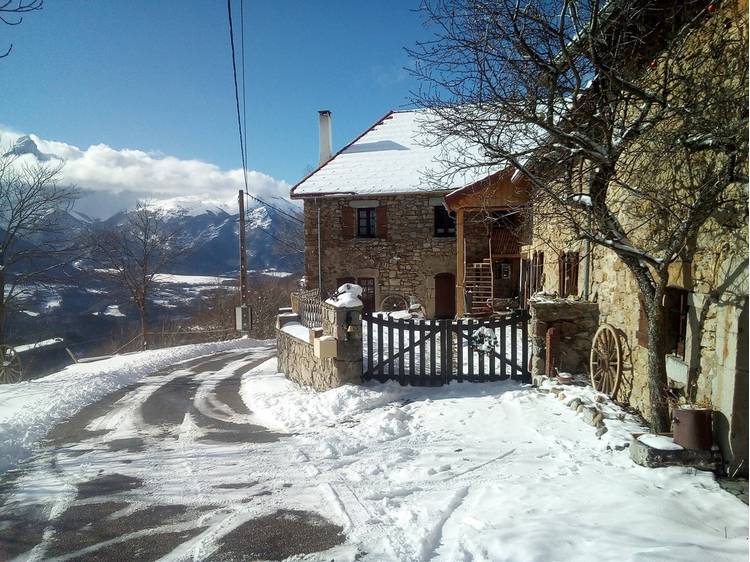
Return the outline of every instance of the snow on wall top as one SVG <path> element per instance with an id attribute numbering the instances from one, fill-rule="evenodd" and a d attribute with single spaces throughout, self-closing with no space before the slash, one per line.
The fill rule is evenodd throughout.
<path id="1" fill-rule="evenodd" d="M 426 110 L 393 111 L 337 153 L 325 164 L 292 188 L 291 197 L 300 197 L 322 195 L 368 195 L 453 190 L 475 182 L 498 170 L 489 168 L 476 168 L 441 178 L 440 188 L 429 184 L 427 175 L 443 175 L 446 161 L 453 160 L 455 156 L 471 153 L 477 154 L 477 149 L 461 141 L 438 144 L 435 137 L 424 129 L 431 116 Z"/>

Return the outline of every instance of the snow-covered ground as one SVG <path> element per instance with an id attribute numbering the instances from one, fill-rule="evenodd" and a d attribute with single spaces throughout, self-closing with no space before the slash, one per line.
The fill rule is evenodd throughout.
<path id="1" fill-rule="evenodd" d="M 63 338 L 52 338 L 29 344 L 21 345 L 13 347 L 17 353 L 22 353 L 27 351 L 34 350 L 53 345 L 63 342 Z"/>
<path id="2" fill-rule="evenodd" d="M 248 348 L 258 343 L 254 340 L 243 339 L 182 346 L 119 356 L 92 363 L 72 365 L 61 371 L 42 378 L 2 385 L 0 392 L 0 473 L 4 472 L 32 453 L 34 447 L 53 425 L 71 416 L 83 407 L 96 401 L 108 394 L 132 383 L 147 374 L 183 361 L 225 350 Z"/>
<path id="3" fill-rule="evenodd" d="M 236 282 L 236 279 L 227 277 L 192 275 L 166 274 L 156 274 L 154 277 L 154 282 L 162 284 L 202 285 L 221 285 L 225 283 L 232 283 Z"/>
<path id="4" fill-rule="evenodd" d="M 632 464 L 625 445 L 631 432 L 644 430 L 639 421 L 611 403 L 603 404 L 608 432 L 601 437 L 565 404 L 574 397 L 594 402 L 596 396 L 591 388 L 569 388 L 567 401 L 512 381 L 479 384 L 455 383 L 438 388 L 401 387 L 395 383 L 346 386 L 322 393 L 304 390 L 277 373 L 274 358 L 243 376 L 242 396 L 258 421 L 273 429 L 295 434 L 274 445 L 286 449 L 284 465 L 275 467 L 274 477 L 290 483 L 294 500 L 344 526 L 350 550 L 337 550 L 335 560 L 489 560 L 496 561 L 555 560 L 747 560 L 747 506 L 720 489 L 711 474 L 683 468 L 648 469 Z M 328 501 L 323 505 L 308 490 L 312 486 L 321 490 Z"/>

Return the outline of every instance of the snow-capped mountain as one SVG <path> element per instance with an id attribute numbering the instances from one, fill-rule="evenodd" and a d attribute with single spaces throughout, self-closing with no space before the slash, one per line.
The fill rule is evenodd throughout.
<path id="1" fill-rule="evenodd" d="M 21 156 L 29 154 L 35 156 L 37 160 L 44 162 L 54 159 L 59 159 L 57 156 L 41 152 L 33 139 L 27 135 L 19 137 L 9 151 L 4 154 L 6 156 L 12 155 Z"/>
<path id="2" fill-rule="evenodd" d="M 195 195 L 185 195 L 177 197 L 159 198 L 148 202 L 164 211 L 169 218 L 170 228 L 175 227 L 183 233 L 183 243 L 191 249 L 188 255 L 176 263 L 168 273 L 200 275 L 230 275 L 238 269 L 239 256 L 238 217 L 238 204 L 236 196 L 228 200 Z M 301 218 L 300 207 L 283 197 L 266 197 L 270 206 L 254 201 L 252 197 L 246 197 L 247 243 L 250 269 L 276 269 L 289 272 L 299 272 L 302 268 L 302 256 L 300 244 L 302 232 L 301 223 L 288 216 Z M 59 221 L 72 240 L 95 225 L 99 227 L 117 226 L 130 211 L 121 211 L 104 220 L 97 219 L 79 211 L 75 207 L 69 212 L 61 211 L 62 216 Z M 43 152 L 31 136 L 25 135 L 18 138 L 6 155 L 13 155 L 26 158 L 30 156 L 41 162 L 61 159 L 56 155 Z M 87 185 L 76 185 L 86 197 Z M 41 240 L 28 240 L 24 243 L 39 244 Z M 100 197 L 110 195 L 101 191 L 96 194 Z"/>
<path id="3" fill-rule="evenodd" d="M 230 275 L 238 270 L 239 258 L 239 213 L 230 213 L 214 205 L 202 210 L 194 206 L 186 208 L 169 204 L 163 209 L 167 211 L 169 229 L 180 230 L 183 244 L 191 249 L 187 255 L 172 266 L 168 273 L 199 275 Z M 269 207 L 259 206 L 247 211 L 246 218 L 248 261 L 250 269 L 276 269 L 289 272 L 301 272 L 302 264 L 301 248 L 289 247 L 292 239 L 298 245 L 301 238 L 302 225 Z M 119 213 L 100 224 L 106 227 L 115 226 L 123 221 L 127 213 Z M 284 212 L 299 214 L 293 206 Z"/>

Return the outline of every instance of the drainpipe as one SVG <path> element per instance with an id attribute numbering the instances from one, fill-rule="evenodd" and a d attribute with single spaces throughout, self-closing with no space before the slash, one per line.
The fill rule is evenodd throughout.
<path id="1" fill-rule="evenodd" d="M 321 226 L 321 212 L 320 199 L 316 197 L 317 213 L 317 240 L 318 262 L 318 281 L 321 297 L 323 294 L 322 262 L 322 249 Z"/>
<path id="2" fill-rule="evenodd" d="M 590 264 L 591 242 L 588 236 L 585 241 L 585 257 L 584 280 L 583 299 L 588 302 L 589 299 L 590 271 Z M 592 220 L 590 208 L 588 211 L 588 229 L 590 233 L 591 231 Z"/>
<path id="3" fill-rule="evenodd" d="M 587 239 L 585 243 L 585 253 L 586 251 L 585 259 L 584 282 L 583 299 L 588 302 L 589 299 L 589 294 L 590 272 L 590 259 L 591 245 L 590 240 Z"/>

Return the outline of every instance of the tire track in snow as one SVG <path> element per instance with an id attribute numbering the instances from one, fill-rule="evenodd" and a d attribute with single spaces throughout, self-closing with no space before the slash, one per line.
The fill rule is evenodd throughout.
<path id="1" fill-rule="evenodd" d="M 436 525 L 431 529 L 422 541 L 422 546 L 419 560 L 432 560 L 438 555 L 437 551 L 441 543 L 444 527 L 453 514 L 461 505 L 469 492 L 469 486 L 464 486 L 455 491 L 452 497 L 441 514 Z"/>

